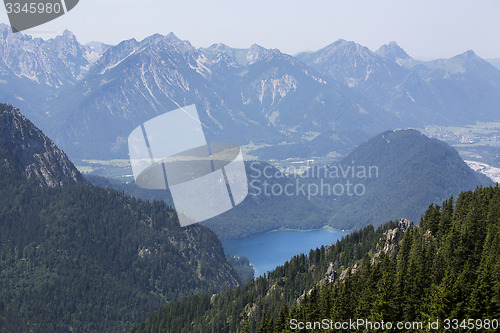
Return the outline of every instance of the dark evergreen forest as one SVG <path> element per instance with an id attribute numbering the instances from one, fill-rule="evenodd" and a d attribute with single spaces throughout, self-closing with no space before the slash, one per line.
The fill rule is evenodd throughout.
<path id="1" fill-rule="evenodd" d="M 220 243 L 215 234 L 208 228 L 198 225 L 187 228 L 180 228 L 174 211 L 168 208 L 164 202 L 147 202 L 129 197 L 118 191 L 84 184 L 67 186 L 60 188 L 44 188 L 23 180 L 9 165 L 9 160 L 0 159 L 0 332 L 111 332 L 123 330 L 166 303 L 195 293 L 216 292 L 239 285 L 239 276 L 226 259 Z"/>
<path id="2" fill-rule="evenodd" d="M 264 333 L 293 332 L 289 321 L 315 322 L 326 318 L 335 322 L 364 319 L 376 322 L 421 321 L 459 319 L 455 332 L 495 331 L 492 322 L 488 328 L 483 320 L 479 330 L 468 328 L 468 319 L 498 320 L 500 316 L 500 189 L 498 185 L 461 193 L 457 199 L 449 198 L 441 206 L 431 205 L 417 226 L 412 226 L 406 230 L 401 223 L 390 222 L 375 230 L 370 226 L 349 235 L 330 247 L 313 250 L 307 255 L 297 256 L 264 277 L 215 296 L 194 296 L 167 305 L 132 330 L 132 332 L 260 332 Z M 445 332 L 442 325 L 439 332 Z"/>

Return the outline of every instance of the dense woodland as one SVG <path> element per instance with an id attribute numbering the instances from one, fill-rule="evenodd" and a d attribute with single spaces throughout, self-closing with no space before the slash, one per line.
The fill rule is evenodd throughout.
<path id="1" fill-rule="evenodd" d="M 371 226 L 345 236 L 342 240 L 328 248 L 323 248 L 310 251 L 309 256 L 303 254 L 294 257 L 289 261 L 263 277 L 259 277 L 243 286 L 228 290 L 212 298 L 210 295 L 193 296 L 168 305 L 154 314 L 146 321 L 134 329 L 133 332 L 154 332 L 158 331 L 171 332 L 191 331 L 196 332 L 234 332 L 241 331 L 242 327 L 247 325 L 251 331 L 256 331 L 264 314 L 273 315 L 278 315 L 281 307 L 285 303 L 292 303 L 307 290 L 312 288 L 326 276 L 330 262 L 334 262 L 338 270 L 351 265 L 362 258 L 365 253 L 375 250 L 378 241 L 384 232 L 397 226 L 397 222 L 392 222 L 380 227 L 376 230 Z"/>
<path id="2" fill-rule="evenodd" d="M 199 225 L 181 229 L 173 211 L 163 202 L 147 202 L 129 197 L 117 191 L 84 184 L 67 186 L 60 188 L 45 188 L 25 180 L 0 147 L 0 332 L 113 332 L 123 330 L 142 319 L 166 302 L 196 293 L 215 292 L 239 285 L 240 281 L 236 272 L 227 261 L 217 236 L 207 228 Z"/>
<path id="3" fill-rule="evenodd" d="M 418 225 L 403 232 L 394 221 L 374 230 L 372 226 L 353 233 L 330 247 L 311 251 L 308 256 L 297 256 L 267 275 L 236 289 L 226 291 L 216 296 L 195 296 L 167 305 L 131 331 L 134 332 L 293 332 L 290 327 L 290 319 L 315 322 L 325 318 L 337 321 L 362 318 L 373 321 L 423 321 L 451 318 L 464 319 L 500 319 L 500 190 L 499 185 L 462 193 L 455 202 L 452 197 L 445 201 L 442 206 L 431 205 Z M 324 279 L 330 265 L 336 269 L 335 280 L 332 284 Z M 475 331 L 458 327 L 455 331 Z M 387 235 L 399 235 L 393 239 Z"/>

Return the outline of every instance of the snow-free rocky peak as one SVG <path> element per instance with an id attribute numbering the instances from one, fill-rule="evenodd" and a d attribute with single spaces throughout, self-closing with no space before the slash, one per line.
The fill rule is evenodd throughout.
<path id="1" fill-rule="evenodd" d="M 399 59 L 408 59 L 411 57 L 394 41 L 393 41 L 388 44 L 385 44 L 378 49 L 375 53 L 380 56 L 384 58 L 386 58 L 390 60 L 396 61 Z"/>
<path id="2" fill-rule="evenodd" d="M 84 178 L 67 157 L 65 153 L 58 147 L 26 118 L 22 115 L 18 109 L 6 104 L 0 104 L 0 163 L 2 168 L 9 168 L 11 172 L 17 176 L 33 181 L 40 186 L 55 187 L 59 187 L 65 185 L 85 182 Z"/>

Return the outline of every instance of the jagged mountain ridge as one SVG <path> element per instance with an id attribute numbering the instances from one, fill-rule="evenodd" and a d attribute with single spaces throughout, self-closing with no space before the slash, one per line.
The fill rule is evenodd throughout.
<path id="1" fill-rule="evenodd" d="M 94 48 L 80 44 L 77 40 L 74 34 L 67 30 L 61 35 L 45 41 L 39 38 L 32 38 L 31 36 L 19 33 L 12 33 L 9 26 L 0 23 L 0 57 L 4 65 L 16 76 L 20 78 L 24 77 L 34 81 L 41 85 L 45 85 L 57 88 L 69 83 L 73 84 L 84 76 L 93 63 L 91 53 L 99 51 L 99 48 Z M 105 48 L 101 48 L 101 52 L 105 50 Z M 6 70 L 4 66 L 1 70 Z M 103 54 L 98 54 L 99 57 Z"/>
<path id="2" fill-rule="evenodd" d="M 65 122 L 65 131 L 52 130 L 59 142 L 84 142 L 95 151 L 95 146 L 112 143 L 111 150 L 122 154 L 126 147 L 126 137 L 135 126 L 157 115 L 176 108 L 180 105 L 196 104 L 208 138 L 214 140 L 231 140 L 241 144 L 264 139 L 268 142 L 299 141 L 310 131 L 321 133 L 336 127 L 340 138 L 352 145 L 352 128 L 358 128 L 360 133 L 384 126 L 382 122 L 360 111 L 367 108 L 362 101 L 356 101 L 346 88 L 336 83 L 329 84 L 317 73 L 303 65 L 300 61 L 277 50 L 268 50 L 256 45 L 245 51 L 240 51 L 240 57 L 234 57 L 233 52 L 224 50 L 212 55 L 207 51 L 197 49 L 171 34 L 167 36 L 155 35 L 140 42 L 133 40 L 125 41 L 107 51 L 96 63 L 85 78 L 75 86 L 63 92 L 67 96 L 49 101 L 50 110 L 67 110 L 59 113 Z M 240 60 L 243 52 L 245 61 Z"/>
<path id="3" fill-rule="evenodd" d="M 405 59 L 412 58 L 394 41 L 393 41 L 388 44 L 385 44 L 378 49 L 375 53 L 376 54 L 384 58 L 385 58 L 389 59 L 393 61 L 397 61 L 399 59 Z"/>
<path id="4" fill-rule="evenodd" d="M 95 48 L 79 44 L 72 32 L 66 31 L 61 35 L 46 41 L 20 33 L 12 33 L 10 27 L 4 24 L 0 24 L 0 100 L 22 108 L 29 118 L 45 131 L 49 130 L 49 124 L 55 120 L 50 119 L 51 111 L 45 105 L 46 101 L 56 97 L 58 93 L 63 87 L 75 85 L 78 81 L 84 77 L 97 58 L 99 58 L 107 47 Z"/>
<path id="5" fill-rule="evenodd" d="M 17 176 L 32 181 L 40 186 L 57 187 L 69 184 L 84 183 L 86 182 L 80 173 L 67 157 L 65 153 L 60 149 L 25 117 L 20 113 L 19 109 L 13 107 L 9 105 L 0 104 L 0 154 L 3 166 L 13 169 Z"/>
<path id="6" fill-rule="evenodd" d="M 295 146 L 318 155 L 340 150 L 346 152 L 369 137 L 388 129 L 420 126 L 430 124 L 470 123 L 479 120 L 495 120 L 497 116 L 500 71 L 482 64 L 474 66 L 479 60 L 458 63 L 451 60 L 447 63 L 421 63 L 411 58 L 395 43 L 383 46 L 376 52 L 353 42 L 340 40 L 316 52 L 303 54 L 293 57 L 276 50 L 253 45 L 248 49 L 234 49 L 222 44 L 215 44 L 207 48 L 197 48 L 171 34 L 164 36 L 157 34 L 140 41 L 128 40 L 114 46 L 79 44 L 71 33 L 67 32 L 52 40 L 44 41 L 19 34 L 14 37 L 2 24 L 0 69 L 1 99 L 21 106 L 32 120 L 59 143 L 71 157 L 126 157 L 126 139 L 131 130 L 143 122 L 181 105 L 196 104 L 203 122 L 207 124 L 207 137 L 212 140 L 246 143 L 285 144 L 274 148 L 293 152 Z M 20 65 L 26 63 L 21 71 L 15 63 L 15 54 L 22 54 Z M 52 64 L 58 57 L 63 60 Z M 466 72 L 458 73 L 463 66 Z"/>
<path id="7" fill-rule="evenodd" d="M 500 71 L 470 50 L 449 59 L 443 59 L 427 62 L 419 61 L 412 58 L 395 42 L 384 45 L 374 52 L 356 43 L 340 40 L 318 51 L 300 54 L 297 57 L 323 74 L 345 83 L 390 114 L 401 120 L 405 125 L 414 127 L 429 124 L 473 123 L 477 121 L 489 121 L 498 120 L 500 89 Z"/>
<path id="8" fill-rule="evenodd" d="M 395 63 L 377 55 L 366 47 L 354 42 L 343 40 L 339 40 L 313 53 L 303 53 L 298 55 L 297 58 L 324 74 L 352 88 L 366 84 L 374 81 L 381 82 L 390 81 L 394 78 L 399 78 L 405 74 L 405 70 Z"/>

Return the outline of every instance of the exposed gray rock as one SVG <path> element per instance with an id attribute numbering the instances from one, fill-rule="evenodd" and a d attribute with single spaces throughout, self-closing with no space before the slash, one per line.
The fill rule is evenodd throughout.
<path id="1" fill-rule="evenodd" d="M 334 263 L 332 262 L 331 261 L 328 269 L 325 275 L 325 280 L 329 282 L 330 283 L 334 283 L 337 278 L 337 274 L 334 268 Z"/>
<path id="2" fill-rule="evenodd" d="M 9 105 L 0 104 L 0 139 L 1 159 L 9 161 L 9 167 L 16 168 L 15 172 L 20 174 L 26 178 L 36 182 L 39 186 L 58 187 L 65 185 L 85 182 L 84 178 L 68 158 L 64 152 L 58 147 L 26 118 L 22 115 L 18 109 Z"/>
<path id="3" fill-rule="evenodd" d="M 352 275 L 356 273 L 358 269 L 358 265 L 357 263 L 352 267 L 353 268 L 349 267 L 343 270 L 339 278 L 340 281 L 344 281 L 350 271 L 350 275 Z"/>
<path id="4" fill-rule="evenodd" d="M 389 230 L 383 234 L 377 246 L 377 251 L 372 259 L 372 263 L 378 259 L 381 254 L 389 254 L 393 252 L 399 246 L 399 242 L 405 232 L 409 229 L 411 225 L 411 221 L 407 219 L 403 218 L 399 223 L 398 227 L 393 229 Z"/>

